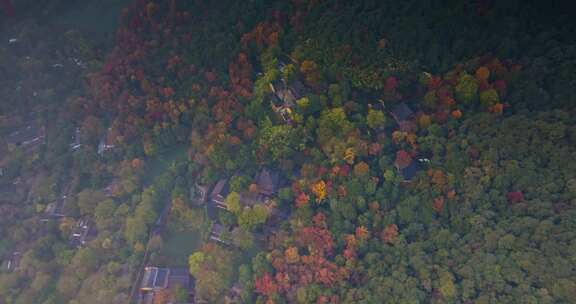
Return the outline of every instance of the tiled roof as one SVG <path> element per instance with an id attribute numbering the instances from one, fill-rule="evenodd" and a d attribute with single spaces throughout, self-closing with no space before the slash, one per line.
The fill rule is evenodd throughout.
<path id="1" fill-rule="evenodd" d="M 418 162 L 414 161 L 412 161 L 408 166 L 404 168 L 399 170 L 400 173 L 404 179 L 404 181 L 408 181 L 412 180 L 415 176 L 419 169 L 419 167 Z"/>
<path id="2" fill-rule="evenodd" d="M 391 114 L 398 123 L 410 119 L 413 114 L 414 114 L 412 110 L 404 103 L 401 103 L 394 106 L 391 111 Z"/>
<path id="3" fill-rule="evenodd" d="M 220 179 L 213 189 L 211 194 L 211 198 L 214 198 L 219 195 L 224 196 L 227 184 L 227 180 L 225 179 Z"/>
<path id="4" fill-rule="evenodd" d="M 266 195 L 271 195 L 276 193 L 279 180 L 279 174 L 275 172 L 271 172 L 267 169 L 263 169 L 256 178 L 256 184 L 257 182 L 259 192 Z"/>
<path id="5" fill-rule="evenodd" d="M 297 80 L 292 82 L 288 85 L 283 82 L 279 82 L 273 85 L 277 98 L 283 102 L 285 106 L 289 107 L 293 106 L 297 99 L 300 99 L 306 93 L 306 87 L 299 81 Z"/>
<path id="6" fill-rule="evenodd" d="M 162 289 L 168 287 L 168 279 L 170 275 L 170 270 L 167 268 L 150 267 L 146 267 L 145 270 L 141 285 L 141 289 Z"/>
<path id="7" fill-rule="evenodd" d="M 30 125 L 10 133 L 7 139 L 8 144 L 20 145 L 37 141 L 42 137 L 41 131 L 38 127 Z"/>
<path id="8" fill-rule="evenodd" d="M 192 283 L 190 274 L 189 273 L 188 269 L 184 268 L 170 268 L 170 274 L 169 278 L 168 287 L 171 288 L 172 286 L 179 285 L 183 288 L 188 289 L 192 287 L 191 284 Z"/>

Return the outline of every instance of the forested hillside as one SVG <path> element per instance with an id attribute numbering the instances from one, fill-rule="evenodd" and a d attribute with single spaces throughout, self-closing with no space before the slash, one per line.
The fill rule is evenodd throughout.
<path id="1" fill-rule="evenodd" d="M 83 303 L 571 303 L 576 296 L 576 99 L 576 28 L 567 8 L 554 1 L 370 1 L 310 0 L 270 1 L 134 0 L 119 11 L 120 0 L 102 5 L 119 18 L 108 42 L 89 9 L 63 1 L 35 5 L 14 1 L 14 12 L 0 21 L 0 303 Z M 56 26 L 58 13 L 75 22 Z"/>

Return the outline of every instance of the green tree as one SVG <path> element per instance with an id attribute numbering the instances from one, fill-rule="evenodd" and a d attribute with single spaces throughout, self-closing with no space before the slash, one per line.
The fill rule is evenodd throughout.
<path id="1" fill-rule="evenodd" d="M 190 271 L 196 279 L 196 292 L 199 298 L 212 303 L 220 302 L 219 299 L 222 294 L 228 287 L 231 284 L 233 272 L 234 256 L 232 252 L 222 247 L 212 243 L 206 243 L 200 251 L 196 252 L 189 257 L 189 263 Z"/>
<path id="2" fill-rule="evenodd" d="M 226 198 L 225 202 L 228 209 L 229 210 L 234 214 L 238 215 L 241 211 L 240 196 L 237 192 L 230 192 Z"/>
<path id="3" fill-rule="evenodd" d="M 489 90 L 482 91 L 480 94 L 479 98 L 482 105 L 483 106 L 487 108 L 491 107 L 499 102 L 499 98 L 498 93 L 495 89 L 487 89 Z"/>
<path id="4" fill-rule="evenodd" d="M 288 187 L 284 187 L 279 190 L 278 195 L 279 200 L 284 203 L 289 203 L 293 201 L 293 194 L 292 189 Z"/>
<path id="5" fill-rule="evenodd" d="M 254 303 L 254 284 L 252 278 L 252 271 L 250 267 L 245 264 L 241 264 L 238 270 L 238 281 L 242 288 L 242 292 L 241 296 L 244 303 Z"/>
<path id="6" fill-rule="evenodd" d="M 85 278 L 87 276 L 98 267 L 99 263 L 99 258 L 96 252 L 92 248 L 86 247 L 78 250 L 74 256 L 72 260 L 71 266 L 77 276 L 81 278 Z"/>
<path id="7" fill-rule="evenodd" d="M 111 227 L 114 222 L 114 214 L 116 210 L 116 206 L 113 200 L 109 199 L 100 202 L 94 211 L 95 219 L 98 230 L 104 230 Z"/>
<path id="8" fill-rule="evenodd" d="M 51 275 L 46 273 L 41 272 L 37 272 L 30 286 L 31 289 L 37 292 L 39 292 L 46 288 L 51 281 L 52 277 Z"/>
<path id="9" fill-rule="evenodd" d="M 230 180 L 230 191 L 236 192 L 240 192 L 245 191 L 248 187 L 250 183 L 250 178 L 244 175 L 234 175 Z"/>
<path id="10" fill-rule="evenodd" d="M 188 300 L 188 290 L 182 286 L 178 284 L 175 284 L 172 288 L 171 293 L 177 303 L 186 303 Z"/>
<path id="11" fill-rule="evenodd" d="M 60 295 L 65 299 L 69 299 L 73 297 L 76 293 L 78 289 L 80 286 L 81 280 L 79 280 L 76 276 L 72 275 L 62 275 L 59 279 L 57 285 L 57 290 Z"/>
<path id="12" fill-rule="evenodd" d="M 269 274 L 272 270 L 272 266 L 265 252 L 259 252 L 256 256 L 252 258 L 252 270 L 255 276 L 257 277 L 261 277 L 264 273 L 268 272 Z"/>
<path id="13" fill-rule="evenodd" d="M 210 302 L 211 303 L 216 303 L 221 294 L 225 289 L 226 281 L 223 275 L 215 271 L 207 270 L 201 271 L 201 279 L 196 281 L 196 291 L 199 298 Z"/>
<path id="14" fill-rule="evenodd" d="M 201 269 L 202 263 L 204 263 L 205 259 L 206 259 L 204 253 L 199 251 L 191 255 L 190 254 L 189 260 L 188 260 L 190 273 L 195 276 L 198 275 Z"/>
<path id="15" fill-rule="evenodd" d="M 344 102 L 343 97 L 342 91 L 339 85 L 337 84 L 329 84 L 328 94 L 334 107 L 338 107 L 342 106 Z"/>
<path id="16" fill-rule="evenodd" d="M 443 296 L 449 299 L 453 299 L 456 295 L 456 288 L 454 284 L 454 280 L 453 276 L 450 272 L 446 271 L 442 271 L 440 274 L 440 291 Z"/>
<path id="17" fill-rule="evenodd" d="M 251 207 L 245 207 L 240 214 L 238 218 L 238 222 L 241 228 L 246 229 L 244 230 L 250 231 L 257 227 L 257 226 L 265 223 L 269 215 L 268 209 L 264 205 L 258 204 Z"/>
<path id="18" fill-rule="evenodd" d="M 243 250 L 248 250 L 254 248 L 255 244 L 255 242 L 254 237 L 252 233 L 243 229 L 237 228 L 235 228 L 232 232 L 232 237 L 234 244 Z"/>
<path id="19" fill-rule="evenodd" d="M 322 145 L 328 141 L 333 138 L 337 138 L 341 139 L 345 137 L 348 133 L 354 129 L 353 125 L 347 118 L 347 116 L 343 108 L 339 107 L 323 111 L 318 121 L 318 125 L 317 134 L 319 143 Z"/>
<path id="20" fill-rule="evenodd" d="M 141 242 L 146 238 L 147 234 L 147 227 L 145 222 L 141 218 L 137 217 L 131 217 L 126 220 L 124 234 L 125 238 L 129 243 L 133 245 L 137 243 L 137 242 Z"/>
<path id="21" fill-rule="evenodd" d="M 105 200 L 106 198 L 102 191 L 91 189 L 87 189 L 77 194 L 77 204 L 80 210 L 81 215 L 93 215 L 95 209 L 101 201 Z"/>
<path id="22" fill-rule="evenodd" d="M 298 129 L 286 124 L 278 125 L 272 125 L 270 121 L 266 121 L 261 128 L 258 137 L 258 145 L 265 148 L 270 154 L 273 160 L 280 161 L 291 158 L 300 148 L 300 145 L 304 143 L 302 134 L 300 133 Z"/>
<path id="23" fill-rule="evenodd" d="M 478 85 L 475 78 L 469 74 L 465 73 L 460 76 L 460 77 L 456 86 L 455 89 L 456 98 L 460 101 L 466 103 L 470 103 L 476 100 L 477 97 Z"/>
<path id="24" fill-rule="evenodd" d="M 386 121 L 384 112 L 377 110 L 370 109 L 368 112 L 366 119 L 367 124 L 370 128 L 375 129 L 379 128 L 385 125 Z"/>

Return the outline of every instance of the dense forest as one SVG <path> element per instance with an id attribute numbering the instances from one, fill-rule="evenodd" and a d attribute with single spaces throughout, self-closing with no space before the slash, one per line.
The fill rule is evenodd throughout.
<path id="1" fill-rule="evenodd" d="M 189 303 L 573 303 L 576 298 L 576 64 L 576 25 L 561 1 L 475 1 L 215 0 L 107 0 L 98 4 L 114 14 L 97 13 L 88 1 L 0 1 L 0 304 Z"/>

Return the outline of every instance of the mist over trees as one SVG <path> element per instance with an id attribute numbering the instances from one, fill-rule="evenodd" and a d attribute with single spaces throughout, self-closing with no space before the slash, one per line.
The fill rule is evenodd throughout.
<path id="1" fill-rule="evenodd" d="M 34 20 L 20 11 L 27 3 L 14 1 L 14 16 L 0 22 L 0 303 L 376 303 L 569 303 L 576 295 L 576 162 L 576 122 L 574 110 L 574 24 L 561 6 L 513 1 L 448 1 L 444 6 L 423 1 L 150 1 L 135 1 L 118 12 L 118 25 L 107 47 L 88 32 L 48 27 L 46 19 Z M 168 270 L 193 280 L 189 287 L 176 284 L 148 291 L 145 286 L 146 267 Z M 38 6 L 37 15 L 58 14 L 57 6 Z M 62 4 L 61 14 L 80 14 Z"/>

